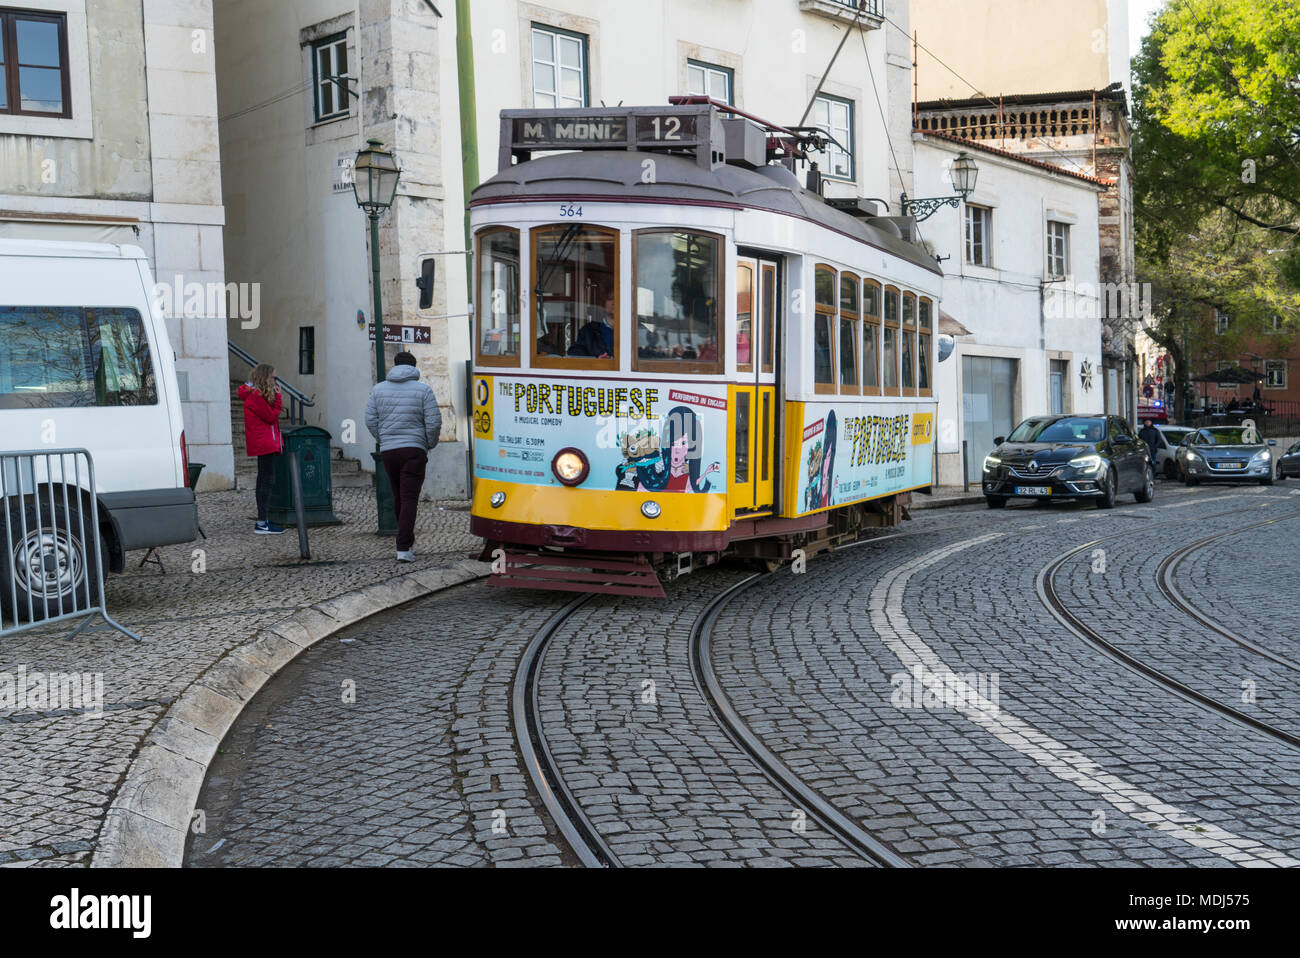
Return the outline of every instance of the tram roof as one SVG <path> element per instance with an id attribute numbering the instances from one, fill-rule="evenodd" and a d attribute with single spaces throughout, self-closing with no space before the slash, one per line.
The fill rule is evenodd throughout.
<path id="1" fill-rule="evenodd" d="M 591 150 L 543 156 L 507 167 L 472 191 L 471 207 L 507 202 L 554 201 L 625 202 L 736 207 L 763 210 L 805 219 L 882 250 L 941 276 L 941 270 L 931 256 L 889 229 L 832 208 L 821 197 L 801 186 L 794 174 L 779 164 L 752 169 L 724 163 L 709 170 L 692 158 L 663 153 L 620 150 Z M 643 183 L 646 160 L 654 161 L 654 183 Z"/>

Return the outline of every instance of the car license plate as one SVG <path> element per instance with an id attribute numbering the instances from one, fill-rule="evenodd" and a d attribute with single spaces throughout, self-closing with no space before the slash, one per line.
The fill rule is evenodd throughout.
<path id="1" fill-rule="evenodd" d="M 1244 468 L 1244 464 L 1239 462 L 1224 462 L 1219 464 L 1219 468 L 1223 469 L 1238 470 Z"/>
<path id="2" fill-rule="evenodd" d="M 1023 486 L 1014 488 L 1016 496 L 1050 496 L 1052 491 L 1050 486 Z"/>

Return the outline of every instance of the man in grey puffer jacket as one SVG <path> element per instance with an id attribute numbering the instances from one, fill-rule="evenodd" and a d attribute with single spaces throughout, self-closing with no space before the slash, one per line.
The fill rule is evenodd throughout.
<path id="1" fill-rule="evenodd" d="M 385 381 L 373 387 L 366 406 L 366 426 L 379 444 L 384 465 L 394 494 L 398 528 L 396 544 L 398 562 L 414 562 L 415 523 L 419 496 L 425 477 L 428 454 L 437 445 L 441 428 L 441 416 L 435 395 L 428 385 L 420 382 L 415 357 L 406 351 L 397 355 Z"/>

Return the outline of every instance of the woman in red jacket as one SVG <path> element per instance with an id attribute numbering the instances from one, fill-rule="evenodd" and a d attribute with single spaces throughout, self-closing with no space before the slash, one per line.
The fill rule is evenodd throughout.
<path id="1" fill-rule="evenodd" d="M 274 457 L 283 451 L 283 440 L 279 425 L 283 398 L 276 387 L 275 368 L 263 362 L 255 368 L 249 381 L 239 387 L 238 394 L 244 405 L 244 423 L 247 454 L 258 459 L 256 490 L 257 520 L 254 530 L 255 534 L 270 535 L 283 533 L 285 529 L 268 521 L 268 506 L 273 480 Z"/>

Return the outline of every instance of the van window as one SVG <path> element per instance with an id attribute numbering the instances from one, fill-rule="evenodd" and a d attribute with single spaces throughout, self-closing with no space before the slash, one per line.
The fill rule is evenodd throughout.
<path id="1" fill-rule="evenodd" d="M 158 393 L 149 346 L 140 312 L 126 308 L 51 307 L 4 306 L 0 308 L 0 409 L 129 406 L 157 405 Z"/>

